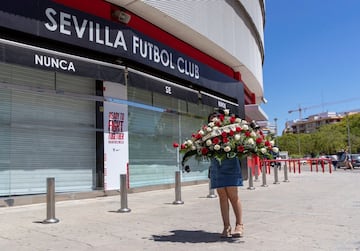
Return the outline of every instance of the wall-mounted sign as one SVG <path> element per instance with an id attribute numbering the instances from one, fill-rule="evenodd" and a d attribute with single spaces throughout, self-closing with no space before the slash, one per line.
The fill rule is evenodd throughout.
<path id="1" fill-rule="evenodd" d="M 127 168 L 129 160 L 128 123 L 128 108 L 126 104 L 121 104 L 105 101 L 104 104 L 104 145 L 104 186 L 105 190 L 119 189 L 120 185 L 120 174 L 127 174 Z M 126 86 L 118 84 L 119 83 L 104 82 L 104 96 L 111 96 L 125 100 L 127 99 L 127 91 Z"/>
<path id="2" fill-rule="evenodd" d="M 124 72 L 118 67 L 111 67 L 111 64 L 106 65 L 96 64 L 96 63 L 79 57 L 75 58 L 70 55 L 62 53 L 58 53 L 48 50 L 32 46 L 17 43 L 0 39 L 0 62 L 3 62 L 17 64 L 33 67 L 44 70 L 54 71 L 89 77 L 100 80 L 104 80 L 121 83 L 124 83 Z"/>

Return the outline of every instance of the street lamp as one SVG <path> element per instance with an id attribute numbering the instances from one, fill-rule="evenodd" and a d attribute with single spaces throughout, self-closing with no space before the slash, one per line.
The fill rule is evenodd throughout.
<path id="1" fill-rule="evenodd" d="M 351 146 L 350 133 L 349 120 L 348 116 L 349 118 L 348 114 L 349 116 L 348 112 L 346 112 L 346 116 L 347 132 L 348 146 L 349 150 L 348 148 L 349 152 L 350 155 L 352 151 L 351 150 Z"/>
<path id="2" fill-rule="evenodd" d="M 300 139 L 300 124 L 299 123 L 301 122 L 299 122 L 296 127 L 297 127 L 297 134 L 298 146 L 299 158 L 301 154 L 301 148 L 300 144 L 301 146 Z"/>
<path id="3" fill-rule="evenodd" d="M 277 128 L 277 120 L 279 119 L 275 118 L 274 117 L 275 128 L 274 132 L 275 136 L 275 145 L 277 145 L 277 133 L 278 135 Z"/>

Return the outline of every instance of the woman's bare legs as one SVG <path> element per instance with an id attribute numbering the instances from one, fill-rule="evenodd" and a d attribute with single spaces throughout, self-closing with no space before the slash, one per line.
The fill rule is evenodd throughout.
<path id="1" fill-rule="evenodd" d="M 242 208 L 239 196 L 238 195 L 238 191 L 237 187 L 227 187 L 225 188 L 228 199 L 229 199 L 233 209 L 235 215 L 236 221 L 236 225 L 244 224 L 242 222 Z"/>
<path id="2" fill-rule="evenodd" d="M 235 215 L 236 221 L 235 234 L 239 237 L 241 236 L 243 231 L 242 214 L 242 208 L 239 196 L 238 195 L 238 190 L 236 186 L 232 187 L 218 188 L 217 191 L 219 198 L 221 213 L 224 226 L 224 230 L 222 236 L 227 237 L 227 231 L 230 231 L 230 227 L 229 204 L 229 200 L 231 204 Z"/>
<path id="3" fill-rule="evenodd" d="M 230 226 L 229 207 L 229 199 L 227 193 L 226 188 L 218 188 L 217 191 L 219 198 L 221 214 L 224 226 L 224 228 Z"/>
<path id="4" fill-rule="evenodd" d="M 228 197 L 230 201 L 235 215 L 236 221 L 235 228 L 232 234 L 232 237 L 236 237 L 236 238 L 244 236 L 243 235 L 244 229 L 242 221 L 242 208 L 239 196 L 238 195 L 238 191 L 237 187 L 227 187 L 226 189 Z"/>

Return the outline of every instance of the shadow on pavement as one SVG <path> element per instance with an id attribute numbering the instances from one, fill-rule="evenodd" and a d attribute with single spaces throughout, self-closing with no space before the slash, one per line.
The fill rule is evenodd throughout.
<path id="1" fill-rule="evenodd" d="M 168 242 L 189 243 L 207 243 L 223 241 L 224 242 L 229 242 L 238 243 L 245 242 L 238 238 L 220 238 L 220 234 L 219 233 L 215 233 L 205 232 L 201 230 L 192 230 L 194 231 L 186 230 L 174 230 L 169 232 L 173 234 L 165 235 L 153 235 L 151 239 L 155 241 L 164 242 Z"/>

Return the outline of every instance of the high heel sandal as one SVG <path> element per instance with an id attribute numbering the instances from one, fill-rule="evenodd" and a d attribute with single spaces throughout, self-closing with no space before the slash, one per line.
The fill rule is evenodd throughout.
<path id="1" fill-rule="evenodd" d="M 243 237 L 244 229 L 244 228 L 243 224 L 237 224 L 235 228 L 233 234 L 232 232 L 232 237 L 237 238 Z"/>
<path id="2" fill-rule="evenodd" d="M 231 232 L 231 226 L 226 226 L 228 227 L 224 227 L 224 229 L 220 236 L 222 238 L 230 238 L 232 237 Z"/>

